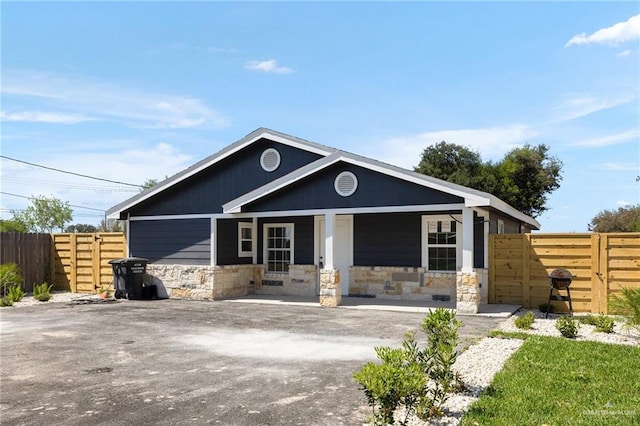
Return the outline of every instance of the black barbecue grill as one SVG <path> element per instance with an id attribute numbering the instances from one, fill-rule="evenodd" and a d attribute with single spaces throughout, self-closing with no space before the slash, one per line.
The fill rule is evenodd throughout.
<path id="1" fill-rule="evenodd" d="M 569 305 L 570 315 L 573 316 L 573 311 L 570 290 L 570 286 L 572 282 L 573 276 L 567 269 L 560 268 L 552 271 L 549 276 L 550 282 L 550 289 L 545 318 L 547 319 L 550 308 L 551 300 L 568 301 Z M 566 290 L 567 296 L 560 295 L 558 290 Z M 556 296 L 553 293 L 555 289 L 558 293 Z"/>

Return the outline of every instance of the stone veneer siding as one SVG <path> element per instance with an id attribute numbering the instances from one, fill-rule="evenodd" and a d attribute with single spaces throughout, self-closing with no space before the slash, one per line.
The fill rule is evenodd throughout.
<path id="1" fill-rule="evenodd" d="M 290 265 L 289 274 L 266 274 L 264 265 L 236 265 L 214 266 L 180 265 L 148 264 L 147 269 L 147 282 L 157 285 L 159 297 L 181 298 L 207 300 L 244 296 L 250 294 L 316 296 L 317 270 L 316 265 Z"/>
<path id="2" fill-rule="evenodd" d="M 425 268 L 405 267 L 363 267 L 358 266 L 349 268 L 349 295 L 373 296 L 379 298 L 402 300 L 433 300 L 433 296 L 448 296 L 451 301 L 455 301 L 456 281 L 456 273 L 427 272 Z"/>

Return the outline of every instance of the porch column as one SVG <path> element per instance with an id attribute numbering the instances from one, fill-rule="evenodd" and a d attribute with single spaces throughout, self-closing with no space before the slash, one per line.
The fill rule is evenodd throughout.
<path id="1" fill-rule="evenodd" d="M 462 211 L 462 266 L 461 270 L 457 272 L 456 283 L 456 308 L 459 314 L 474 314 L 478 312 L 481 299 L 479 281 L 477 273 L 473 271 L 474 226 L 473 221 L 473 209 L 464 207 Z"/>
<path id="2" fill-rule="evenodd" d="M 336 307 L 341 304 L 342 292 L 340 275 L 340 271 L 334 268 L 334 253 L 335 217 L 335 213 L 331 212 L 325 214 L 325 241 L 324 268 L 320 272 L 320 301 L 321 306 L 330 307 Z"/>

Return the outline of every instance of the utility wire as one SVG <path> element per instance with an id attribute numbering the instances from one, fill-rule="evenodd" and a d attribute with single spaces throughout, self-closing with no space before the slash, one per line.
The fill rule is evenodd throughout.
<path id="1" fill-rule="evenodd" d="M 28 199 L 31 200 L 35 198 L 16 194 L 14 194 L 1 191 L 0 191 L 0 194 L 2 194 L 20 198 Z M 104 212 L 107 210 L 93 208 L 82 206 L 69 204 L 70 207 L 72 207 L 90 210 Z"/>
<path id="2" fill-rule="evenodd" d="M 140 188 L 143 188 L 143 186 L 106 179 L 81 174 L 62 170 L 25 161 L 16 159 L 2 155 L 0 155 L 0 159 L 1 158 L 25 164 L 32 166 L 54 171 L 68 174 L 86 178 L 97 180 L 129 186 Z"/>

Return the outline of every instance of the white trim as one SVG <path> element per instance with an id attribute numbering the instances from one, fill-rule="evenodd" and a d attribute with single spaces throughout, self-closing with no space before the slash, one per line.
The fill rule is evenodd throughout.
<path id="1" fill-rule="evenodd" d="M 238 258 L 249 257 L 253 257 L 255 250 L 255 231 L 254 226 L 252 222 L 238 222 Z M 242 251 L 242 242 L 246 240 L 242 236 L 242 231 L 245 229 L 249 229 L 251 232 L 251 240 L 247 240 L 251 242 L 251 251 Z"/>
<path id="2" fill-rule="evenodd" d="M 449 271 L 429 270 L 428 253 L 429 246 L 428 241 L 428 221 L 456 221 L 456 242 L 455 246 L 456 250 L 456 271 L 462 267 L 462 238 L 463 226 L 460 214 L 454 214 L 452 215 L 422 215 L 421 240 L 421 257 L 422 267 L 429 272 L 433 272 L 450 273 L 455 271 Z"/>
<path id="3" fill-rule="evenodd" d="M 253 236 L 254 240 L 252 248 L 253 248 L 252 259 L 252 264 L 255 265 L 257 264 L 257 253 L 258 255 L 257 246 L 258 238 L 257 234 L 258 226 L 258 221 L 257 217 L 253 217 L 252 220 L 252 225 L 254 229 L 254 231 Z"/>
<path id="4" fill-rule="evenodd" d="M 125 252 L 127 257 L 131 257 L 130 246 L 129 242 L 131 237 L 130 226 L 131 222 L 130 213 L 126 214 L 128 216 L 126 220 L 126 229 L 125 248 Z"/>
<path id="5" fill-rule="evenodd" d="M 474 237 L 473 214 L 473 210 L 470 208 L 464 208 L 462 212 L 462 230 L 461 234 L 462 238 L 462 272 L 473 272 L 474 256 Z M 457 237 L 456 241 L 458 241 Z"/>
<path id="6" fill-rule="evenodd" d="M 393 213 L 418 212 L 438 212 L 461 211 L 464 206 L 463 204 L 432 204 L 428 205 L 416 205 L 394 206 L 327 209 L 293 210 L 261 212 L 229 213 L 203 214 L 179 215 L 141 216 L 131 218 L 132 221 L 169 220 L 194 219 L 204 219 L 217 218 L 221 219 L 238 218 L 253 218 L 307 216 L 312 216 L 323 215 L 330 211 L 341 214 Z"/>
<path id="7" fill-rule="evenodd" d="M 294 223 L 263 223 L 263 263 L 265 267 L 265 274 L 272 275 L 288 275 L 288 273 L 273 271 L 268 271 L 268 233 L 267 231 L 269 227 L 289 227 L 291 231 L 290 240 L 291 240 L 290 253 L 290 261 L 289 265 L 295 264 L 295 258 L 294 260 L 295 250 L 295 227 Z"/>
<path id="8" fill-rule="evenodd" d="M 505 232 L 505 225 L 504 220 L 500 219 L 497 219 L 497 229 L 496 233 L 499 234 L 504 234 Z"/>

